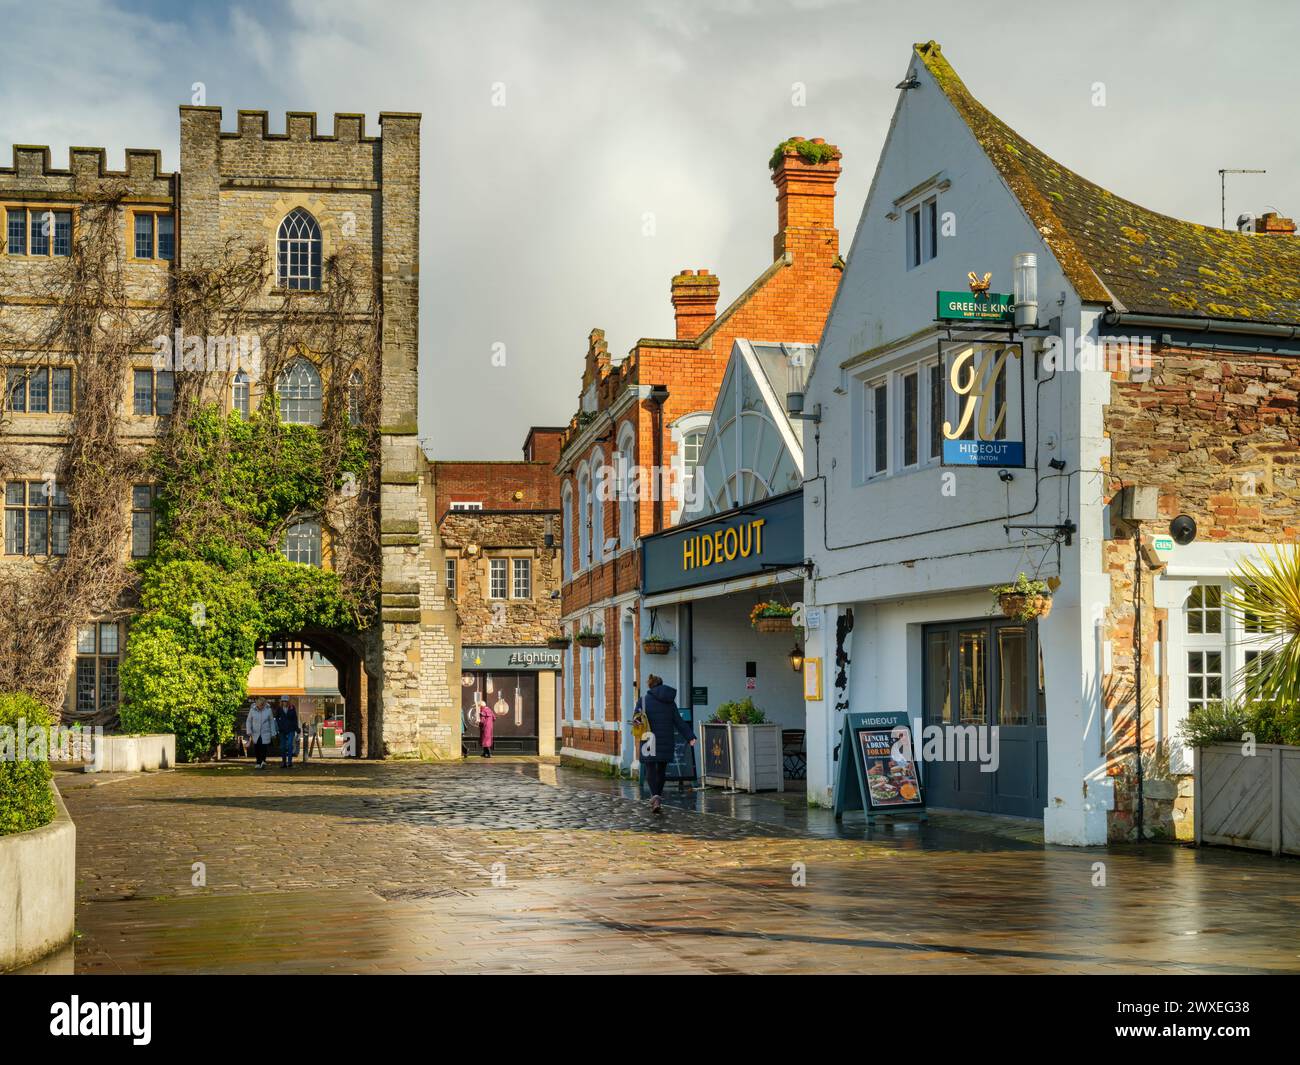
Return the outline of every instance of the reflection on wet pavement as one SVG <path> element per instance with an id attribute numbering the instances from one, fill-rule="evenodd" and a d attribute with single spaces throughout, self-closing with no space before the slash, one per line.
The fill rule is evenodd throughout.
<path id="1" fill-rule="evenodd" d="M 80 972 L 1130 972 L 1300 972 L 1300 863 L 1259 854 L 1162 846 L 1083 850 L 1041 846 L 1036 823 L 936 812 L 929 822 L 867 827 L 860 818 L 837 825 L 827 812 L 808 808 L 803 795 L 753 796 L 669 790 L 665 817 L 654 819 L 630 783 L 526 760 L 486 764 L 332 763 L 258 774 L 237 763 L 114 779 L 59 773 L 59 783 L 78 829 L 78 934 L 73 963 Z"/>

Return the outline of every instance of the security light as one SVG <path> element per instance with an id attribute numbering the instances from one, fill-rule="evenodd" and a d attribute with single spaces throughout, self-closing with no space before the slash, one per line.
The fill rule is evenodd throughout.
<path id="1" fill-rule="evenodd" d="M 1020 253 L 1013 257 L 1013 304 L 1015 325 L 1019 328 L 1036 328 L 1038 309 L 1037 280 L 1037 258 L 1035 253 Z"/>

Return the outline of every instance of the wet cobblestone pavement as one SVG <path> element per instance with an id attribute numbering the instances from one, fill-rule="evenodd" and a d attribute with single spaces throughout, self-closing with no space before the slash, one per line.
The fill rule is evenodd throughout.
<path id="1" fill-rule="evenodd" d="M 1300 862 L 1249 853 L 1156 845 L 1087 851 L 1040 846 L 1034 824 L 937 813 L 929 823 L 869 829 L 859 820 L 842 827 L 799 800 L 670 792 L 666 817 L 655 819 L 627 783 L 530 761 L 498 761 L 490 764 L 332 763 L 256 773 L 245 762 L 110 779 L 62 772 L 57 779 L 78 830 L 78 936 L 71 960 L 78 972 L 1221 972 L 1300 972 Z M 1096 862 L 1105 862 L 1106 887 L 1093 886 Z M 206 886 L 193 885 L 195 862 L 204 862 Z M 796 862 L 806 871 L 806 886 L 793 885 Z"/>

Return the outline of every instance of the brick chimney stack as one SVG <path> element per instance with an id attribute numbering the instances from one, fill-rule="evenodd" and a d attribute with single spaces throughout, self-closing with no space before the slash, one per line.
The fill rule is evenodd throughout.
<path id="1" fill-rule="evenodd" d="M 1256 218 L 1255 223 L 1255 234 L 1290 235 L 1294 236 L 1296 232 L 1296 222 L 1289 218 L 1280 217 L 1276 212 L 1268 212 Z"/>
<path id="2" fill-rule="evenodd" d="M 674 309 L 676 325 L 676 340 L 693 340 L 706 330 L 715 320 L 719 295 L 719 279 L 702 268 L 694 272 L 685 269 L 671 279 L 671 298 Z"/>
<path id="3" fill-rule="evenodd" d="M 774 162 L 772 179 L 777 188 L 778 230 L 774 240 L 774 257 L 779 258 L 788 251 L 797 256 L 810 256 L 815 260 L 834 261 L 838 255 L 838 234 L 834 222 L 836 184 L 841 172 L 841 153 L 837 146 L 828 144 L 820 137 L 809 140 L 797 137 L 783 143 Z M 820 161 L 809 161 L 805 156 L 822 157 Z"/>

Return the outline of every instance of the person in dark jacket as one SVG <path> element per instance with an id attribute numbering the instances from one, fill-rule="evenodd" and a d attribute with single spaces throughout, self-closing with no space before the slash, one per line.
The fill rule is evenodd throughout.
<path id="1" fill-rule="evenodd" d="M 657 815 L 662 815 L 661 800 L 666 778 L 667 767 L 673 756 L 675 743 L 675 733 L 679 733 L 694 747 L 696 739 L 691 729 L 678 712 L 675 700 L 677 690 L 664 684 L 662 678 L 652 674 L 647 678 L 648 688 L 644 696 L 638 701 L 637 708 L 644 712 L 649 728 L 641 744 L 641 762 L 651 793 L 651 811 Z"/>
<path id="2" fill-rule="evenodd" d="M 293 762 L 297 737 L 300 727 L 299 717 L 296 707 L 286 698 L 282 698 L 277 720 L 277 725 L 280 738 L 282 761 L 282 768 L 291 769 Z"/>

